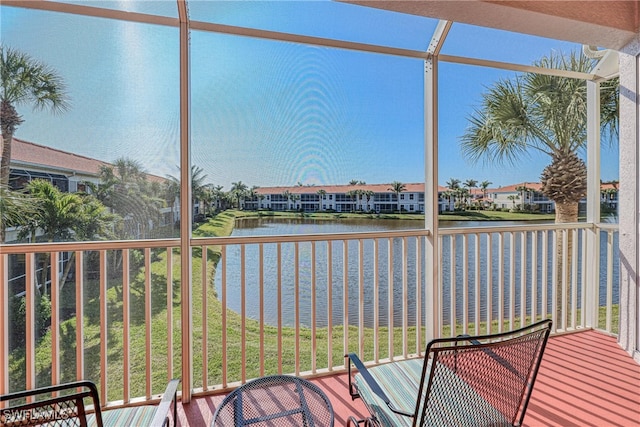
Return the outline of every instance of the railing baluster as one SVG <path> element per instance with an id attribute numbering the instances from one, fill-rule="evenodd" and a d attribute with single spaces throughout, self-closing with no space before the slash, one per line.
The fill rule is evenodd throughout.
<path id="1" fill-rule="evenodd" d="M 26 377 L 26 389 L 32 389 L 36 387 L 35 354 L 35 298 L 36 294 L 35 269 L 35 253 L 29 253 L 25 255 L 25 269 L 26 313 L 26 329 L 25 337 L 26 349 L 25 353 Z M 29 402 L 33 399 L 29 397 Z"/>
<path id="2" fill-rule="evenodd" d="M 221 353 L 222 379 L 222 387 L 225 388 L 228 386 L 228 372 L 227 368 L 228 364 L 227 349 L 227 269 L 226 265 L 227 259 L 227 245 L 221 245 L 221 254 L 219 262 L 219 265 L 221 269 L 221 282 L 220 286 L 221 290 Z"/>
<path id="3" fill-rule="evenodd" d="M 76 379 L 81 380 L 85 378 L 84 373 L 84 318 L 84 252 L 80 251 L 76 251 L 76 267 L 75 265 L 76 289 L 75 295 L 76 299 L 75 309 L 76 319 Z"/>
<path id="4" fill-rule="evenodd" d="M 373 323 L 374 327 L 373 334 L 373 359 L 375 363 L 379 363 L 379 312 L 380 308 L 379 293 L 379 265 L 378 261 L 379 251 L 379 239 L 374 239 L 373 252 L 373 297 L 374 299 L 373 304 L 374 318 Z"/>
<path id="5" fill-rule="evenodd" d="M 562 230 L 553 230 L 552 233 L 552 270 L 551 274 L 552 282 L 552 297 L 551 295 L 552 303 L 552 327 L 554 332 L 559 329 L 558 307 L 563 302 L 558 300 L 558 286 L 561 286 L 558 280 L 559 271 L 558 270 L 558 243 L 559 239 L 558 235 Z"/>
<path id="6" fill-rule="evenodd" d="M 60 307 L 59 268 L 59 252 L 55 251 L 50 254 L 51 260 L 51 336 L 52 354 L 51 377 L 51 383 L 54 385 L 60 383 L 60 312 Z"/>
<path id="7" fill-rule="evenodd" d="M 317 341 L 316 332 L 317 334 L 316 325 L 317 321 L 316 308 L 316 257 L 316 243 L 314 240 L 311 244 L 311 255 L 310 259 L 311 279 L 311 311 L 310 315 L 311 319 L 311 372 L 315 374 L 317 367 Z"/>
<path id="8" fill-rule="evenodd" d="M 608 230 L 607 235 L 607 259 L 606 300 L 606 331 L 612 332 L 612 318 L 613 296 L 613 232 Z"/>
<path id="9" fill-rule="evenodd" d="M 499 237 L 498 242 L 498 299 L 499 308 L 498 313 L 498 332 L 502 332 L 504 329 L 504 318 L 506 306 L 504 293 L 505 289 L 505 268 L 503 268 L 504 264 L 504 233 L 500 232 L 498 236 Z"/>
<path id="10" fill-rule="evenodd" d="M 166 254 L 167 264 L 166 269 L 167 315 L 167 380 L 173 379 L 173 359 L 174 355 L 173 348 L 173 276 L 173 251 L 171 247 L 166 247 Z"/>
<path id="11" fill-rule="evenodd" d="M 240 341 L 241 349 L 241 380 L 243 384 L 247 381 L 246 375 L 246 244 L 240 244 L 240 282 L 241 326 L 241 337 Z"/>
<path id="12" fill-rule="evenodd" d="M 568 326 L 567 323 L 568 295 L 567 295 L 569 284 L 567 279 L 570 266 L 567 263 L 569 251 L 568 245 L 569 235 L 569 230 L 564 228 L 561 232 L 563 237 L 562 242 L 563 242 L 562 249 L 562 258 L 564 261 L 562 264 L 562 272 L 561 289 L 562 287 L 561 300 L 562 304 L 560 313 L 561 315 L 560 323 L 562 331 L 566 331 Z"/>
<path id="13" fill-rule="evenodd" d="M 480 236 L 479 232 L 474 234 L 475 245 L 474 249 L 475 251 L 474 255 L 475 260 L 474 265 L 474 285 L 475 283 L 474 290 L 475 297 L 474 306 L 474 332 L 476 335 L 480 335 L 481 312 L 481 307 L 480 274 L 481 276 L 480 267 Z"/>
<path id="14" fill-rule="evenodd" d="M 520 282 L 520 327 L 524 327 L 526 325 L 527 303 L 527 232 L 523 231 L 519 233 L 521 237 L 520 254 L 520 275 L 521 273 Z M 532 263 L 532 268 L 535 267 Z"/>
<path id="15" fill-rule="evenodd" d="M 348 258 L 348 240 L 342 240 L 343 246 L 343 354 L 347 354 L 349 351 L 349 300 L 348 265 L 349 267 Z M 348 362 L 345 358 L 345 367 Z"/>
<path id="16" fill-rule="evenodd" d="M 277 336 L 278 360 L 277 370 L 278 374 L 282 374 L 282 357 L 283 353 L 282 324 L 282 245 L 279 241 L 277 244 Z"/>
<path id="17" fill-rule="evenodd" d="M 415 239 L 416 251 L 415 255 L 416 275 L 415 292 L 416 290 L 416 311 L 415 318 L 416 338 L 415 336 L 416 344 L 415 354 L 422 355 L 422 335 L 421 331 L 422 321 L 422 239 L 416 235 Z"/>
<path id="18" fill-rule="evenodd" d="M 462 237 L 462 329 L 464 335 L 470 333 L 468 328 L 469 322 L 469 249 L 468 234 L 464 234 Z"/>
<path id="19" fill-rule="evenodd" d="M 295 333 L 294 352 L 294 362 L 295 375 L 299 375 L 300 369 L 300 271 L 299 264 L 300 266 L 299 251 L 299 242 L 295 242 L 294 245 L 294 329 Z M 244 318 L 244 312 L 243 314 L 243 320 Z"/>
<path id="20" fill-rule="evenodd" d="M 542 296 L 541 297 L 541 318 L 546 320 L 548 313 L 548 286 L 549 282 L 548 277 L 548 239 L 549 231 L 545 229 L 542 233 L 542 250 L 541 289 Z"/>
<path id="21" fill-rule="evenodd" d="M 147 399 L 151 399 L 152 393 L 152 312 L 151 278 L 151 248 L 148 247 L 144 249 L 144 256 L 145 262 L 144 266 L 145 270 L 145 335 L 146 359 L 146 395 Z"/>
<path id="22" fill-rule="evenodd" d="M 358 278 L 359 276 L 358 285 L 359 294 L 358 297 L 359 309 L 358 316 L 359 321 L 358 334 L 359 332 L 358 343 L 359 354 L 364 355 L 364 339 L 365 335 L 364 330 L 364 312 L 365 314 L 364 305 L 364 260 L 363 239 L 358 239 Z"/>
<path id="23" fill-rule="evenodd" d="M 487 331 L 488 335 L 492 333 L 493 309 L 493 284 L 492 269 L 493 255 L 492 240 L 493 236 L 491 232 L 486 233 L 486 239 L 487 243 L 486 248 L 486 283 L 487 287 L 486 292 L 486 311 Z"/>
<path id="24" fill-rule="evenodd" d="M 328 365 L 329 371 L 333 371 L 334 364 L 333 361 L 333 301 L 332 256 L 332 241 L 327 241 L 327 329 L 327 339 Z"/>
<path id="25" fill-rule="evenodd" d="M 450 336 L 456 336 L 457 314 L 456 306 L 457 296 L 457 287 L 456 272 L 457 268 L 456 245 L 456 235 L 451 235 L 450 238 L 450 299 L 449 303 L 450 309 Z"/>
<path id="26" fill-rule="evenodd" d="M 123 317 L 123 399 L 126 404 L 130 401 L 130 367 L 131 363 L 130 356 L 130 274 L 129 253 L 129 249 L 122 249 L 122 273 Z"/>
<path id="27" fill-rule="evenodd" d="M 107 380 L 108 382 L 107 371 L 108 364 L 107 361 L 107 346 L 108 338 L 107 334 L 108 330 L 107 317 L 107 250 L 100 250 L 99 253 L 100 266 L 99 285 L 100 292 L 99 290 L 100 320 L 101 318 L 100 327 L 100 369 L 100 398 L 103 402 L 107 402 Z"/>
<path id="28" fill-rule="evenodd" d="M 201 247 L 201 283 L 202 289 L 201 293 L 202 299 L 201 303 L 202 321 L 202 381 L 202 387 L 203 391 L 208 391 L 208 344 L 207 346 L 208 338 L 208 288 L 207 272 L 208 254 L 208 248 L 206 244 Z"/>
<path id="29" fill-rule="evenodd" d="M 408 290 L 408 280 L 407 261 L 408 255 L 407 238 L 403 236 L 402 241 L 401 252 L 402 266 L 402 311 L 403 315 L 402 320 L 402 339 L 403 357 L 406 358 L 408 357 Z"/>
<path id="30" fill-rule="evenodd" d="M 265 376 L 265 344 L 264 327 L 265 323 L 264 306 L 264 246 L 261 242 L 259 245 L 259 333 L 260 341 L 259 348 L 260 362 L 259 360 L 260 368 L 260 376 Z"/>
<path id="31" fill-rule="evenodd" d="M 388 300 L 387 298 L 388 312 L 387 326 L 388 332 L 388 357 L 390 361 L 394 360 L 394 309 L 393 305 L 394 297 L 394 280 L 393 257 L 393 238 L 388 238 L 387 242 L 388 244 L 388 257 L 387 261 L 388 277 Z"/>
<path id="32" fill-rule="evenodd" d="M 515 308 L 516 270 L 516 252 L 515 252 L 517 237 L 517 232 L 511 232 L 510 234 L 509 271 L 510 271 L 509 286 L 510 291 L 509 294 L 509 327 L 512 331 L 515 327 L 515 318 L 516 312 Z"/>
<path id="33" fill-rule="evenodd" d="M 582 280 L 581 283 L 581 290 L 582 288 L 581 297 L 581 310 L 580 323 L 581 327 L 586 327 L 587 309 L 587 295 L 589 286 L 587 284 L 587 264 L 589 264 L 587 257 L 587 233 L 584 229 L 582 233 L 581 260 L 582 258 L 581 273 Z M 600 231 L 596 231 L 597 234 Z"/>
<path id="34" fill-rule="evenodd" d="M 578 309 L 577 299 L 578 291 L 577 293 L 578 281 L 578 230 L 574 229 L 571 230 L 572 248 L 572 260 L 571 267 L 572 271 L 571 278 L 571 326 L 574 330 L 576 328 L 577 320 L 577 307 Z"/>
<path id="35" fill-rule="evenodd" d="M 537 271 L 538 273 L 538 240 L 539 238 L 537 230 L 532 232 L 531 247 L 531 306 L 530 310 L 531 314 L 531 323 L 537 322 L 537 314 L 538 294 L 537 290 L 538 276 Z"/>

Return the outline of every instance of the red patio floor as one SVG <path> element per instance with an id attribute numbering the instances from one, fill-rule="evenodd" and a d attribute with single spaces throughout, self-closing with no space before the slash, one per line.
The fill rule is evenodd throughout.
<path id="1" fill-rule="evenodd" d="M 560 426 L 564 427 L 609 426 L 640 426 L 640 366 L 617 345 L 615 338 L 593 331 L 586 331 L 577 333 L 551 337 L 541 366 L 536 384 L 525 419 L 525 426 Z M 367 412 L 360 400 L 352 401 L 348 395 L 346 374 L 342 374 L 314 379 L 314 383 L 324 390 L 332 403 L 336 417 L 335 426 L 344 426 L 349 415 L 361 416 Z M 216 407 L 223 399 L 224 394 L 194 398 L 191 403 L 182 405 L 178 407 L 179 426 L 201 427 L 208 426 Z"/>

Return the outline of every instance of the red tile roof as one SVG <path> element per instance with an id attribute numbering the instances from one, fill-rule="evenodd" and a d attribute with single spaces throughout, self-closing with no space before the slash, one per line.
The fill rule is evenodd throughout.
<path id="1" fill-rule="evenodd" d="M 268 187 L 260 187 L 256 189 L 256 194 L 281 194 L 287 191 L 292 194 L 314 194 L 323 189 L 327 194 L 344 193 L 353 190 L 373 191 L 375 193 L 392 193 L 391 184 L 359 184 L 353 185 L 347 184 L 345 185 L 328 185 L 306 186 L 290 186 Z M 403 193 L 420 193 L 425 191 L 425 183 L 406 183 Z M 439 191 L 446 191 L 445 187 L 439 186 Z"/>
<path id="2" fill-rule="evenodd" d="M 53 169 L 57 169 L 68 173 L 73 172 L 90 175 L 98 175 L 101 166 L 112 166 L 110 163 L 49 147 L 22 140 L 13 137 L 11 156 L 12 163 L 19 163 L 18 167 L 23 167 L 26 165 L 38 166 L 42 168 Z M 147 177 L 151 181 L 164 182 L 166 178 L 146 173 Z"/>

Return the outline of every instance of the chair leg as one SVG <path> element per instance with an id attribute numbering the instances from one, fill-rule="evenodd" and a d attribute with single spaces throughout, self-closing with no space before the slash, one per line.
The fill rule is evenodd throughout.
<path id="1" fill-rule="evenodd" d="M 364 419 L 359 420 L 352 416 L 348 416 L 346 427 L 354 426 L 357 427 L 361 424 L 365 427 L 380 427 L 380 424 L 376 418 L 372 417 L 368 417 Z"/>
<path id="2" fill-rule="evenodd" d="M 347 420 L 347 424 L 346 425 L 347 427 L 354 426 L 356 427 L 360 425 L 359 424 L 363 423 L 367 420 L 359 420 L 352 416 L 349 416 Z"/>

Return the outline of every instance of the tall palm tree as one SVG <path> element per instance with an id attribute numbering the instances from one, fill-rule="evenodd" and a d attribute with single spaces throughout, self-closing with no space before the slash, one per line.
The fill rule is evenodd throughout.
<path id="1" fill-rule="evenodd" d="M 388 189 L 389 190 L 395 193 L 397 198 L 397 208 L 398 212 L 401 212 L 400 199 L 400 193 L 401 193 L 406 189 L 406 185 L 398 181 L 393 181 Z"/>
<path id="2" fill-rule="evenodd" d="M 0 44 L 0 128 L 2 136 L 2 149 L 0 161 L 0 186 L 8 188 L 9 182 L 12 144 L 14 132 L 24 120 L 15 107 L 26 104 L 31 105 L 33 109 L 48 109 L 54 113 L 65 111 L 69 107 L 68 98 L 63 80 L 53 69 L 34 59 L 27 54 Z M 4 222 L 0 226 L 0 243 L 5 241 L 5 231 Z"/>
<path id="3" fill-rule="evenodd" d="M 242 181 L 240 181 L 232 183 L 231 191 L 232 197 L 234 197 L 237 201 L 238 210 L 239 209 L 241 209 L 241 199 L 244 198 L 248 188 L 246 184 L 242 183 Z"/>
<path id="4" fill-rule="evenodd" d="M 483 94 L 482 106 L 471 114 L 469 128 L 461 138 L 462 150 L 465 156 L 473 161 L 483 160 L 489 163 L 514 163 L 533 150 L 547 154 L 552 162 L 541 173 L 541 192 L 556 203 L 555 221 L 559 223 L 577 222 L 579 201 L 586 195 L 587 181 L 587 170 L 584 162 L 577 153 L 586 146 L 587 106 L 586 83 L 579 79 L 530 73 L 526 73 L 510 79 L 500 79 Z M 601 83 L 601 133 L 611 141 L 618 128 L 619 85 L 617 78 Z M 567 55 L 554 53 L 534 63 L 537 67 L 568 70 L 589 73 L 596 62 L 575 51 Z M 558 283 L 569 283 L 568 271 L 566 276 L 562 274 L 563 267 L 558 265 Z M 558 259 L 562 260 L 563 237 L 560 233 L 557 243 Z M 562 286 L 558 286 L 556 296 L 559 302 L 563 300 Z M 558 303 L 558 315 L 566 309 Z"/>
<path id="5" fill-rule="evenodd" d="M 480 183 L 480 187 L 482 191 L 483 197 L 483 203 L 486 203 L 487 193 L 488 188 L 492 183 L 492 182 L 485 180 Z"/>
<path id="6" fill-rule="evenodd" d="M 524 211 L 525 209 L 525 203 L 527 196 L 527 195 L 532 189 L 526 186 L 526 182 L 524 184 L 515 188 L 516 191 L 520 192 L 521 200 L 521 210 Z"/>
<path id="7" fill-rule="evenodd" d="M 467 194 L 471 200 L 473 200 L 473 196 L 472 189 L 476 188 L 477 186 L 477 180 L 471 179 L 467 179 L 463 184 L 464 186 L 467 190 Z"/>
<path id="8" fill-rule="evenodd" d="M 552 161 L 541 174 L 542 193 L 556 203 L 556 222 L 575 222 L 578 218 L 578 203 L 586 194 L 586 166 L 576 153 L 586 145 L 587 102 L 585 81 L 573 78 L 526 73 L 510 79 L 502 79 L 496 82 L 483 95 L 482 107 L 474 111 L 469 119 L 470 125 L 461 139 L 462 151 L 467 158 L 473 161 L 483 160 L 489 163 L 514 163 L 527 154 L 528 150 L 537 150 L 548 155 Z M 619 89 L 617 79 L 601 83 L 602 128 L 603 134 L 614 135 L 617 131 L 617 113 Z M 570 55 L 552 54 L 537 61 L 535 66 L 589 73 L 595 61 L 573 51 Z"/>

